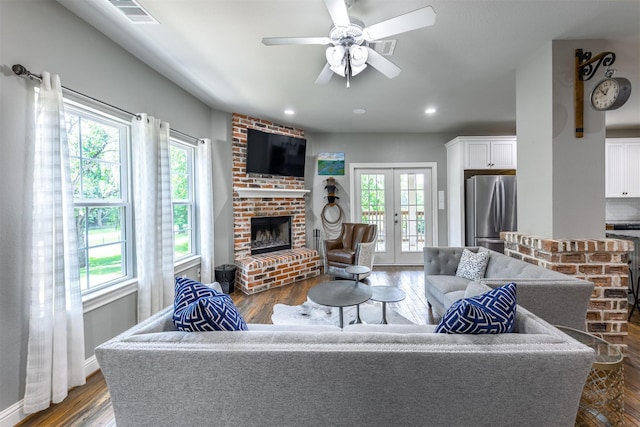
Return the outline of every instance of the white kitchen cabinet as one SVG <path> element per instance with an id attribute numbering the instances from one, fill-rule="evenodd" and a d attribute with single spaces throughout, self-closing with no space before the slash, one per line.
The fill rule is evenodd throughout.
<path id="1" fill-rule="evenodd" d="M 517 162 L 516 149 L 516 141 L 515 137 L 499 137 L 465 138 L 465 169 L 516 169 Z"/>
<path id="2" fill-rule="evenodd" d="M 606 169 L 605 196 L 611 198 L 640 197 L 640 139 L 636 138 L 611 138 L 606 140 Z"/>
<path id="3" fill-rule="evenodd" d="M 517 157 L 516 136 L 481 137 L 467 136 L 456 138 L 446 144 L 447 154 L 447 188 L 448 242 L 449 246 L 465 246 L 465 241 L 465 171 L 481 169 L 516 169 Z"/>

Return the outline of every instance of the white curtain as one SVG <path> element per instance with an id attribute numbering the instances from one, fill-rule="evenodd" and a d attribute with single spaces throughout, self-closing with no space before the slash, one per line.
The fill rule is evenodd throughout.
<path id="1" fill-rule="evenodd" d="M 204 139 L 199 142 L 196 155 L 197 159 L 197 197 L 199 220 L 201 264 L 201 279 L 202 283 L 210 283 L 214 281 L 214 226 L 213 193 L 212 154 L 212 147 L 210 139 Z"/>
<path id="2" fill-rule="evenodd" d="M 73 198 L 62 93 L 59 76 L 44 72 L 37 101 L 36 129 L 33 164 L 33 193 L 31 217 L 32 230 L 28 269 L 30 273 L 30 311 L 24 413 L 37 412 L 63 400 L 70 387 L 85 384 L 84 359 L 84 326 L 78 263 L 77 238 L 75 228 Z"/>
<path id="3" fill-rule="evenodd" d="M 134 180 L 134 201 L 136 244 L 136 261 L 138 285 L 138 321 L 142 321 L 173 302 L 174 291 L 173 238 L 172 208 L 170 182 L 169 135 L 169 123 L 161 121 L 145 114 L 140 114 L 132 119 L 132 143 Z"/>

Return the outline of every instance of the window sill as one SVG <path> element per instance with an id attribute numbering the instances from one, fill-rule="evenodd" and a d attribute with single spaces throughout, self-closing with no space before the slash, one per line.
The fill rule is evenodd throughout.
<path id="1" fill-rule="evenodd" d="M 138 286 L 137 279 L 133 278 L 107 288 L 92 292 L 82 297 L 83 308 L 83 312 L 86 313 L 94 310 L 126 296 L 137 292 Z"/>
<path id="2" fill-rule="evenodd" d="M 138 283 L 136 278 L 132 278 L 115 285 L 87 294 L 82 297 L 83 309 L 83 313 L 87 313 L 105 305 L 109 304 L 119 299 L 137 292 L 138 288 Z M 201 264 L 201 259 L 199 255 L 195 255 L 178 261 L 174 264 L 174 271 L 176 275 Z"/>
<path id="3" fill-rule="evenodd" d="M 175 262 L 174 267 L 174 272 L 176 275 L 201 264 L 201 257 L 198 255 L 192 255 L 194 256 L 187 257 L 179 260 Z"/>

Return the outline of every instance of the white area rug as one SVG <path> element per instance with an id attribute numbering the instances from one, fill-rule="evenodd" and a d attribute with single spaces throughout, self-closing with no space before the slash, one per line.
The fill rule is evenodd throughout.
<path id="1" fill-rule="evenodd" d="M 299 306 L 292 306 L 284 304 L 274 304 L 273 313 L 271 319 L 273 324 L 281 324 L 332 325 L 339 326 L 339 309 L 336 307 L 330 307 L 317 304 L 309 300 Z M 360 304 L 360 317 L 363 322 L 373 324 L 382 322 L 382 303 L 370 301 Z M 391 324 L 412 324 L 412 322 L 396 312 L 387 304 L 387 321 Z M 356 306 L 344 307 L 344 325 L 353 322 L 356 318 Z"/>

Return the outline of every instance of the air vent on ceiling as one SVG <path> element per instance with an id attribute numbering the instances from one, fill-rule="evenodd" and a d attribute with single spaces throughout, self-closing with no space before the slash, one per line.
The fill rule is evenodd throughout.
<path id="1" fill-rule="evenodd" d="M 107 0 L 128 18 L 132 23 L 139 24 L 158 24 L 158 21 L 152 16 L 135 0 Z"/>
<path id="2" fill-rule="evenodd" d="M 368 46 L 377 52 L 384 56 L 390 56 L 393 54 L 397 41 L 398 40 L 377 40 L 379 41 L 369 42 Z"/>

